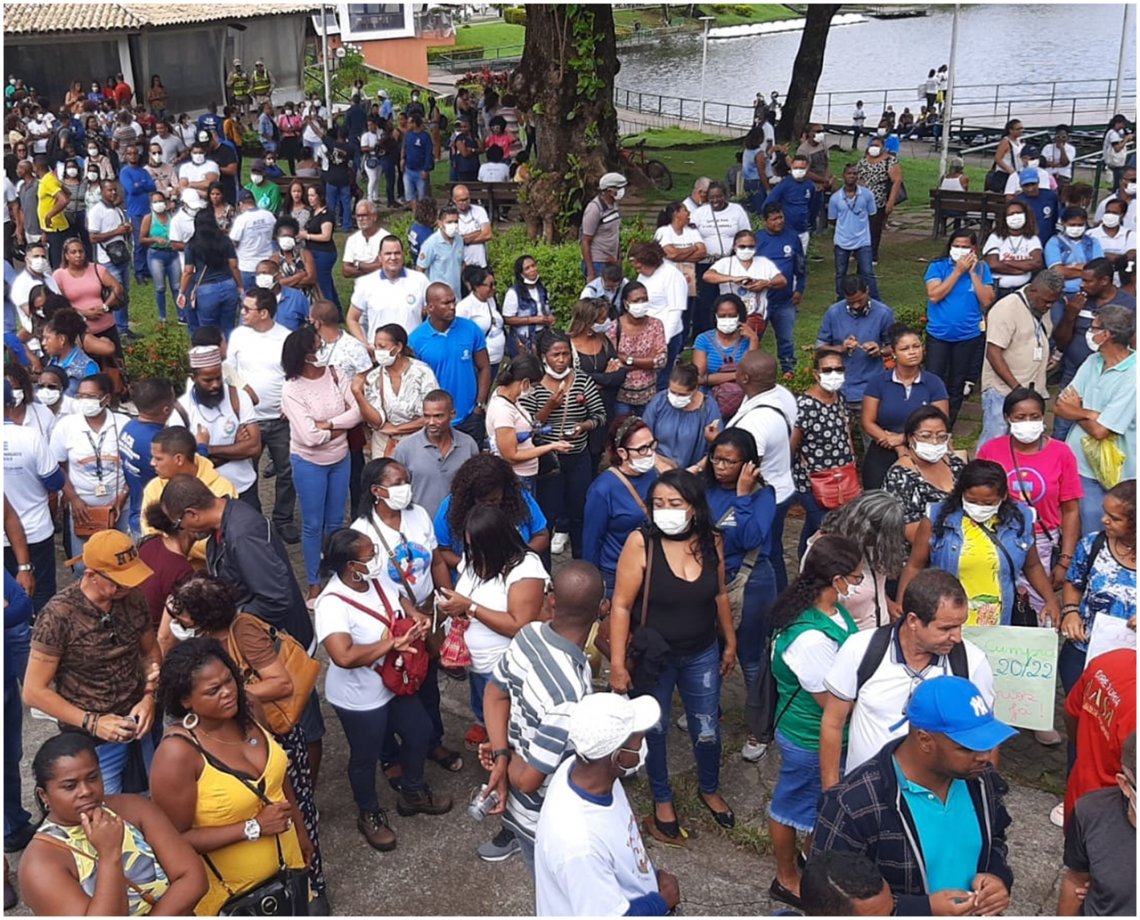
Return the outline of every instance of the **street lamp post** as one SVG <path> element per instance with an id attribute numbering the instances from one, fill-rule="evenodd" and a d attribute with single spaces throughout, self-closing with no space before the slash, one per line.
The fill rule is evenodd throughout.
<path id="1" fill-rule="evenodd" d="M 947 170 L 948 154 L 955 88 L 956 66 L 956 54 L 959 30 L 959 22 L 960 4 L 955 4 L 952 23 L 951 48 L 943 108 L 940 120 L 942 128 L 941 149 L 939 161 L 939 175 L 944 176 Z"/>
<path id="2" fill-rule="evenodd" d="M 331 87 L 329 68 L 329 54 L 328 27 L 329 5 L 321 3 L 322 25 L 322 54 L 323 76 L 328 124 L 332 125 L 333 110 L 332 106 Z M 334 6 L 333 17 L 337 16 Z"/>
<path id="3" fill-rule="evenodd" d="M 698 124 L 698 129 L 703 131 L 705 116 L 706 68 L 709 31 L 711 24 L 716 18 L 712 16 L 703 16 L 699 18 L 703 25 L 702 58 L 700 92 L 700 106 Z"/>
<path id="4" fill-rule="evenodd" d="M 1131 11 L 1131 4 L 1125 4 L 1123 14 L 1123 21 L 1116 79 L 1113 107 L 1112 111 L 1114 115 L 1120 111 L 1122 91 L 1122 86 L 1128 42 L 1132 34 L 1129 28 L 1129 23 Z"/>

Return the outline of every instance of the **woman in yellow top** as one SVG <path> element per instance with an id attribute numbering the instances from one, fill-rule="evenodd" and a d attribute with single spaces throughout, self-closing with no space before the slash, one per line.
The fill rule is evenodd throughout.
<path id="1" fill-rule="evenodd" d="M 35 795 L 46 816 L 19 862 L 20 887 L 24 901 L 35 915 L 85 916 L 187 915 L 207 890 L 205 868 L 159 807 L 139 795 L 104 795 L 103 779 L 92 739 L 85 733 L 66 732 L 46 740 L 34 758 Z"/>
<path id="2" fill-rule="evenodd" d="M 249 698 L 242 691 L 238 668 L 215 639 L 191 638 L 181 643 L 168 654 L 161 671 L 158 695 L 164 711 L 180 721 L 169 726 L 154 758 L 151 771 L 152 798 L 205 861 L 209 888 L 195 908 L 196 915 L 216 915 L 230 897 L 247 893 L 277 874 L 280 858 L 288 869 L 303 869 L 312 858 L 312 847 L 286 773 L 286 753 L 254 719 Z M 260 796 L 235 774 L 243 774 L 263 792 Z"/>

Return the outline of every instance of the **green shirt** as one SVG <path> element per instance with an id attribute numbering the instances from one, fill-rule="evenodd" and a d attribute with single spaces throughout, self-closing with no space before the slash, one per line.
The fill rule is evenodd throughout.
<path id="1" fill-rule="evenodd" d="M 1133 351 L 1124 361 L 1107 370 L 1099 353 L 1091 355 L 1077 371 L 1070 385 L 1080 395 L 1082 408 L 1099 412 L 1098 423 L 1119 436 L 1119 446 L 1126 458 L 1120 479 L 1133 479 L 1136 475 L 1136 385 L 1135 374 L 1136 356 Z M 1081 426 L 1074 423 L 1065 441 L 1076 456 L 1080 476 L 1089 479 L 1097 478 L 1085 456 L 1081 441 L 1087 434 Z"/>
<path id="2" fill-rule="evenodd" d="M 794 743 L 808 750 L 818 751 L 822 709 L 810 692 L 802 689 L 797 676 L 783 660 L 787 650 L 802 633 L 817 629 L 839 646 L 858 631 L 855 622 L 840 603 L 835 606 L 843 620 L 842 626 L 817 608 L 809 608 L 788 626 L 777 634 L 773 644 L 772 671 L 777 683 L 778 697 L 776 712 L 779 731 Z M 848 728 L 844 727 L 844 744 Z"/>
<path id="3" fill-rule="evenodd" d="M 258 208 L 264 209 L 275 215 L 279 213 L 281 202 L 281 191 L 279 186 L 270 179 L 266 178 L 260 186 L 251 182 L 244 188 L 249 190 L 253 196 Z"/>

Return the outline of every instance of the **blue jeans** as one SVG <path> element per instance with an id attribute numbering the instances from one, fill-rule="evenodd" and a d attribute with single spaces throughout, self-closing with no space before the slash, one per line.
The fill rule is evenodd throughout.
<path id="1" fill-rule="evenodd" d="M 740 623 L 736 630 L 739 662 L 746 686 L 750 689 L 759 677 L 763 655 L 770 632 L 768 618 L 773 602 L 777 596 L 775 574 L 768 558 L 759 557 L 745 586 Z"/>
<path id="2" fill-rule="evenodd" d="M 231 277 L 225 280 L 199 285 L 196 297 L 196 307 L 189 310 L 188 323 L 191 335 L 199 327 L 214 326 L 220 328 L 226 340 L 234 328 L 239 304 L 239 296 L 237 287 Z"/>
<path id="3" fill-rule="evenodd" d="M 141 223 L 144 215 L 136 217 L 131 215 L 130 219 L 133 230 L 132 240 L 133 250 L 133 270 L 136 279 L 141 281 L 149 273 L 148 260 L 149 248 L 138 242 L 141 234 Z"/>
<path id="4" fill-rule="evenodd" d="M 644 413 L 647 405 L 634 405 L 618 401 L 615 404 L 615 417 L 626 414 L 635 415 L 639 417 Z"/>
<path id="5" fill-rule="evenodd" d="M 670 374 L 683 346 L 683 334 L 677 333 L 667 344 L 666 364 L 657 373 L 657 390 L 662 391 L 667 390 Z"/>
<path id="6" fill-rule="evenodd" d="M 315 249 L 310 249 L 315 265 L 317 277 L 317 284 L 323 296 L 335 303 L 340 309 L 341 305 L 332 274 L 332 270 L 337 260 L 337 255 L 336 251 L 329 252 Z"/>
<path id="7" fill-rule="evenodd" d="M 777 354 L 782 372 L 794 372 L 796 365 L 796 354 L 794 340 L 794 329 L 798 310 L 790 300 L 779 303 L 772 303 L 769 298 L 768 309 L 768 324 L 774 329 L 777 345 Z"/>
<path id="8" fill-rule="evenodd" d="M 1103 503 L 1106 491 L 1098 480 L 1081 476 L 1080 480 L 1084 496 L 1080 499 L 1081 534 L 1097 533 L 1102 529 Z"/>
<path id="9" fill-rule="evenodd" d="M 1004 417 L 1003 408 L 1005 397 L 993 388 L 982 389 L 981 398 L 983 417 L 982 429 L 977 443 L 978 448 L 992 439 L 1006 435 L 1009 430 Z"/>
<path id="10" fill-rule="evenodd" d="M 32 597 L 33 609 L 36 614 L 56 593 L 56 577 L 54 535 L 50 535 L 43 540 L 36 542 L 28 542 L 29 560 L 33 567 L 33 574 L 35 578 L 35 590 Z M 4 568 L 15 576 L 18 564 L 14 551 L 7 546 L 4 550 Z M 22 677 L 22 670 L 16 675 Z"/>
<path id="11" fill-rule="evenodd" d="M 591 263 L 595 276 L 600 277 L 601 274 L 606 264 L 605 262 L 595 261 Z M 583 275 L 583 277 L 586 277 L 587 271 L 587 267 L 586 262 L 582 259 L 581 264 Z"/>
<path id="12" fill-rule="evenodd" d="M 483 705 L 485 690 L 490 680 L 490 673 L 479 673 L 469 669 L 468 678 L 470 700 L 474 721 L 480 725 L 484 725 L 484 710 Z"/>
<path id="13" fill-rule="evenodd" d="M 777 504 L 776 511 L 771 530 L 771 554 L 769 558 L 776 578 L 777 593 L 781 593 L 786 589 L 788 582 L 782 541 L 785 522 L 789 508 L 796 499 L 796 495 L 794 492 L 789 498 Z"/>
<path id="14" fill-rule="evenodd" d="M 869 245 L 852 250 L 843 249 L 835 245 L 834 250 L 835 256 L 836 290 L 839 299 L 844 300 L 843 283 L 848 271 L 849 261 L 853 255 L 855 259 L 858 274 L 868 284 L 870 297 L 876 300 L 880 299 L 877 285 L 877 281 L 872 262 L 872 250 Z"/>
<path id="15" fill-rule="evenodd" d="M 799 540 L 798 551 L 799 557 L 802 559 L 806 552 L 807 542 L 818 530 L 827 511 L 816 502 L 810 487 L 807 491 L 798 493 L 797 497 L 805 513 L 804 522 Z"/>
<path id="16" fill-rule="evenodd" d="M 649 692 L 661 706 L 661 721 L 646 734 L 648 749 L 646 765 L 654 803 L 668 803 L 674 800 L 669 782 L 667 756 L 667 736 L 670 724 L 670 711 L 674 688 L 679 691 L 697 764 L 699 789 L 704 794 L 716 793 L 719 787 L 721 744 L 719 717 L 721 682 L 718 644 L 714 641 L 707 649 L 688 656 L 671 655 L 654 688 Z"/>
<path id="17" fill-rule="evenodd" d="M 166 320 L 167 288 L 169 288 L 171 299 L 176 300 L 179 289 L 181 270 L 179 254 L 171 249 L 160 249 L 152 247 L 147 250 L 147 264 L 150 275 L 154 283 L 154 293 L 160 322 Z M 179 319 L 184 319 L 185 310 L 177 310 Z"/>
<path id="18" fill-rule="evenodd" d="M 130 263 L 122 266 L 115 266 L 110 261 L 100 266 L 119 281 L 123 288 L 124 296 L 129 303 L 130 280 L 131 278 Z M 128 314 L 129 306 L 123 306 L 113 311 L 116 326 L 121 336 L 129 331 Z"/>
<path id="19" fill-rule="evenodd" d="M 417 791 L 425 786 L 423 775 L 428 748 L 431 723 L 417 694 L 394 697 L 382 707 L 361 711 L 333 707 L 343 727 L 349 747 L 348 776 L 355 804 L 360 812 L 370 813 L 380 809 L 376 789 L 376 769 L 381 759 L 381 749 L 390 724 L 402 739 L 399 755 L 402 770 L 401 787 L 409 791 Z"/>
<path id="20" fill-rule="evenodd" d="M 31 627 L 27 622 L 4 630 L 4 643 L 10 655 L 12 674 L 6 677 L 4 691 L 4 749 L 3 790 L 4 833 L 6 837 L 30 824 L 31 816 L 22 804 L 20 762 L 23 756 L 22 741 L 22 722 L 23 708 L 19 684 L 25 672 L 30 648 Z"/>
<path id="21" fill-rule="evenodd" d="M 242 287 L 244 291 L 253 291 L 256 286 L 256 272 L 238 271 L 242 280 Z"/>
<path id="22" fill-rule="evenodd" d="M 404 174 L 404 180 L 406 195 L 406 200 L 411 201 L 419 200 L 428 197 L 427 190 L 427 181 L 421 175 L 420 171 L 405 169 Z"/>
<path id="23" fill-rule="evenodd" d="M 128 762 L 129 744 L 124 744 L 101 742 L 95 747 L 104 784 L 104 792 L 108 795 L 121 794 L 124 790 L 123 785 L 124 775 Z M 136 741 L 141 747 L 146 771 L 148 776 L 155 749 L 154 733 L 151 732 Z M 128 790 L 134 792 L 143 792 L 147 790 Z"/>
<path id="24" fill-rule="evenodd" d="M 340 215 L 341 229 L 346 232 L 351 231 L 352 221 L 352 185 L 338 186 L 326 182 L 326 196 L 329 209 L 335 220 L 336 213 L 339 207 Z"/>
<path id="25" fill-rule="evenodd" d="M 302 549 L 309 586 L 319 584 L 319 570 L 322 542 L 325 536 L 344 526 L 345 505 L 347 501 L 351 460 L 347 453 L 340 461 L 325 465 L 313 463 L 295 454 L 290 455 L 294 486 L 298 495 L 301 511 Z"/>

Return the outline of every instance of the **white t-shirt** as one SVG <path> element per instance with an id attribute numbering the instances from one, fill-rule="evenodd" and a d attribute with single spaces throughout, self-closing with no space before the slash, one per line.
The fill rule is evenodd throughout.
<path id="1" fill-rule="evenodd" d="M 163 159 L 164 163 L 173 164 L 180 154 L 186 150 L 186 147 L 182 140 L 174 133 L 170 133 L 164 138 L 156 134 L 150 139 L 150 144 L 155 144 L 159 145 L 162 151 Z"/>
<path id="2" fill-rule="evenodd" d="M 116 229 L 124 224 L 130 223 L 122 209 L 118 207 L 110 207 L 101 201 L 87 211 L 87 228 L 90 233 L 105 233 Z M 107 265 L 110 260 L 105 248 L 105 243 L 116 241 L 126 241 L 126 235 L 119 234 L 108 239 L 103 243 L 96 244 L 96 258 L 99 265 Z"/>
<path id="3" fill-rule="evenodd" d="M 752 229 L 747 213 L 739 204 L 729 202 L 722 211 L 714 211 L 709 203 L 698 207 L 692 215 L 692 221 L 705 243 L 708 258 L 714 261 L 733 252 L 733 241 L 737 232 Z"/>
<path id="4" fill-rule="evenodd" d="M 501 362 L 505 352 L 506 343 L 503 320 L 493 297 L 485 302 L 480 301 L 473 292 L 459 301 L 456 307 L 456 316 L 469 319 L 477 325 L 484 334 L 486 340 L 489 363 L 493 366 Z"/>
<path id="5" fill-rule="evenodd" d="M 490 221 L 486 210 L 481 206 L 471 203 L 467 212 L 459 212 L 459 235 L 465 235 L 479 231 L 484 225 L 490 225 Z M 486 243 L 465 244 L 463 252 L 463 259 L 464 265 L 487 266 Z"/>
<path id="6" fill-rule="evenodd" d="M 1126 229 L 1122 226 L 1118 227 L 1116 236 L 1108 236 L 1103 225 L 1099 225 L 1088 231 L 1089 238 L 1096 240 L 1100 245 L 1105 257 L 1113 258 L 1123 254 L 1132 249 L 1136 248 L 1136 236 L 1134 231 Z"/>
<path id="7" fill-rule="evenodd" d="M 342 260 L 343 264 L 350 264 L 354 262 L 371 263 L 378 259 L 381 241 L 391 234 L 382 227 L 370 237 L 366 237 L 361 230 L 350 235 L 345 242 L 344 252 Z M 368 276 L 363 275 L 354 280 L 354 287 L 359 285 L 361 279 Z"/>
<path id="8" fill-rule="evenodd" d="M 571 772 L 578 759 L 571 757 L 562 763 L 549 782 L 537 826 L 535 852 L 536 916 L 622 916 L 628 912 L 631 900 L 659 891 L 655 871 L 641 836 L 637 820 L 620 781 L 615 781 L 609 803 L 586 796 L 571 785 Z"/>
<path id="9" fill-rule="evenodd" d="M 477 177 L 478 181 L 486 183 L 495 182 L 506 182 L 510 181 L 509 164 L 502 162 L 497 163 L 489 162 L 485 162 L 480 166 Z"/>
<path id="10" fill-rule="evenodd" d="M 322 643 L 331 635 L 341 633 L 349 635 L 353 645 L 367 645 L 382 641 L 387 635 L 388 629 L 381 620 L 362 611 L 333 594 L 346 597 L 367 608 L 375 611 L 386 619 L 391 619 L 373 585 L 369 583 L 367 592 L 358 592 L 347 586 L 334 574 L 317 599 L 315 606 L 314 628 L 317 641 Z M 387 704 L 395 695 L 384 684 L 380 674 L 373 668 L 384 661 L 382 656 L 371 666 L 342 668 L 330 659 L 325 684 L 325 697 L 330 704 L 351 711 L 367 711 L 377 709 Z M 395 609 L 395 599 L 389 596 L 389 604 Z"/>
<path id="11" fill-rule="evenodd" d="M 26 394 L 25 399 L 26 412 L 22 427 L 33 429 L 43 437 L 46 443 L 50 443 L 50 438 L 57 421 L 57 417 L 47 406 L 35 401 L 28 402 L 30 394 Z"/>
<path id="12" fill-rule="evenodd" d="M 413 589 L 414 601 L 417 605 L 426 600 L 434 589 L 431 567 L 432 555 L 438 544 L 431 518 L 421 506 L 413 504 L 401 512 L 400 530 L 388 528 L 375 514 L 353 520 L 351 528 L 365 534 L 380 548 L 377 562 L 383 564 L 380 581 L 391 600 L 406 593 L 400 570 Z M 395 560 L 389 556 L 388 548 L 395 554 Z"/>
<path id="13" fill-rule="evenodd" d="M 5 423 L 3 443 L 4 495 L 23 525 L 28 543 L 36 543 L 49 539 L 54 532 L 48 504 L 48 493 L 41 480 L 52 475 L 59 467 L 47 441 L 36 428 Z M 5 532 L 3 546 L 10 546 Z"/>
<path id="14" fill-rule="evenodd" d="M 497 393 L 493 393 L 488 402 L 485 417 L 485 425 L 491 452 L 497 456 L 501 456 L 497 440 L 497 431 L 501 428 L 508 428 L 519 433 L 532 431 L 535 423 L 524 408 Z M 539 458 L 535 457 L 529 460 L 513 463 L 512 468 L 518 476 L 533 476 L 537 474 L 539 466 Z M 529 436 L 526 440 L 517 443 L 521 449 L 532 449 L 536 446 Z"/>
<path id="15" fill-rule="evenodd" d="M 768 280 L 777 277 L 780 273 L 776 265 L 765 257 L 756 255 L 747 267 L 734 255 L 719 259 L 712 267 L 712 271 L 731 277 L 745 276 L 751 279 Z M 718 286 L 721 294 L 736 294 L 744 303 L 749 315 L 757 315 L 767 318 L 767 290 L 755 293 L 733 283 L 724 283 Z"/>
<path id="16" fill-rule="evenodd" d="M 1021 192 L 1021 186 L 1019 173 L 1014 172 L 1007 177 L 1004 193 L 1007 196 L 1015 195 Z M 1036 167 L 1040 179 L 1039 186 L 1045 188 L 1056 190 L 1056 181 L 1050 171 L 1043 167 Z"/>
<path id="17" fill-rule="evenodd" d="M 1134 232 L 1136 231 L 1136 199 L 1134 196 L 1128 203 L 1127 210 L 1121 222 L 1121 227 Z M 1102 221 L 1106 208 L 1107 202 L 1111 200 L 1119 200 L 1119 194 L 1114 192 L 1099 203 L 1095 212 L 1094 223 L 1098 224 Z"/>
<path id="18" fill-rule="evenodd" d="M 900 661 L 894 639 L 878 666 L 861 689 L 857 689 L 857 672 L 876 630 L 868 629 L 851 636 L 839 649 L 826 676 L 826 689 L 842 700 L 855 702 L 850 723 L 845 769 L 847 774 L 876 755 L 887 742 L 906 735 L 909 726 L 905 722 L 896 729 L 890 729 L 899 722 L 918 680 L 951 675 L 948 657 L 937 659 L 918 675 Z M 969 679 L 980 691 L 987 704 L 992 705 L 995 693 L 991 667 L 983 651 L 969 640 L 965 640 Z"/>
<path id="19" fill-rule="evenodd" d="M 281 418 L 281 392 L 284 381 L 284 373 L 281 363 L 281 356 L 283 344 L 290 331 L 279 324 L 275 325 L 265 332 L 259 332 L 248 326 L 241 326 L 233 330 L 229 340 L 227 361 L 254 392 L 258 395 L 259 401 L 254 409 L 256 419 L 262 420 Z"/>
<path id="20" fill-rule="evenodd" d="M 550 578 L 539 557 L 534 552 L 528 552 L 521 563 L 504 576 L 500 576 L 489 581 L 483 581 L 467 570 L 465 558 L 461 559 L 458 567 L 459 577 L 454 591 L 483 607 L 500 612 L 507 610 L 509 590 L 515 583 L 528 578 L 540 579 L 545 583 Z M 480 674 L 490 674 L 501 656 L 510 644 L 511 639 L 492 630 L 473 617 L 465 635 L 467 646 L 472 658 L 471 670 Z"/>
<path id="21" fill-rule="evenodd" d="M 816 628 L 802 632 L 784 651 L 783 661 L 795 675 L 801 687 L 809 693 L 821 693 L 826 689 L 825 681 L 833 666 L 840 647 L 836 641 Z M 846 622 L 841 614 L 837 613 L 829 617 L 836 625 L 846 628 Z"/>
<path id="22" fill-rule="evenodd" d="M 180 206 L 170 219 L 168 232 L 170 243 L 185 243 L 191 239 L 194 233 L 194 220 L 196 212 L 188 212 Z M 185 256 L 184 251 L 179 251 L 180 266 L 184 269 L 185 265 Z"/>
<path id="23" fill-rule="evenodd" d="M 1072 178 L 1072 162 L 1077 156 L 1075 147 L 1070 144 L 1064 144 L 1064 152 L 1069 161 L 1069 165 L 1062 167 L 1044 167 L 1050 176 Z M 1042 162 L 1060 160 L 1061 148 L 1052 143 L 1042 148 Z"/>
<path id="24" fill-rule="evenodd" d="M 99 433 L 92 430 L 85 416 L 75 414 L 59 418 L 51 435 L 51 449 L 57 463 L 68 463 L 67 476 L 76 492 L 85 503 L 95 506 L 112 505 L 125 484 L 118 442 L 119 433 L 129 420 L 126 416 L 108 412 Z"/>
<path id="25" fill-rule="evenodd" d="M 359 144 L 362 152 L 368 151 L 365 155 L 379 156 L 379 152 L 375 149 L 379 142 L 379 138 L 377 134 L 367 130 L 360 135 Z M 375 168 L 379 169 L 379 165 Z"/>
<path id="26" fill-rule="evenodd" d="M 3 224 L 12 219 L 7 206 L 13 202 L 18 200 L 18 194 L 15 186 L 5 173 L 3 179 L 3 195 L 4 203 L 2 219 Z"/>
<path id="27" fill-rule="evenodd" d="M 195 397 L 191 386 L 178 401 L 187 414 L 189 421 L 188 430 L 195 435 L 200 425 L 208 431 L 210 445 L 227 446 L 234 444 L 241 425 L 256 423 L 256 416 L 252 400 L 244 390 L 238 389 L 238 412 L 235 414 L 227 385 L 223 391 L 222 399 L 217 407 L 212 408 L 201 405 Z M 215 461 L 215 469 L 229 481 L 239 493 L 245 492 L 256 482 L 256 472 L 253 458 L 246 458 L 241 460 Z M 176 412 L 171 418 L 171 424 L 181 424 L 180 418 Z"/>
<path id="28" fill-rule="evenodd" d="M 10 299 L 13 304 L 22 310 L 27 307 L 31 290 L 36 286 L 43 285 L 53 292 L 59 294 L 60 290 L 52 272 L 48 271 L 41 278 L 37 278 L 26 268 L 18 274 L 12 284 L 10 292 Z M 31 324 L 23 314 L 18 314 L 18 318 L 26 331 L 31 331 Z"/>
<path id="29" fill-rule="evenodd" d="M 652 275 L 639 274 L 637 280 L 645 286 L 648 298 L 649 315 L 661 321 L 667 343 L 682 331 L 683 315 L 688 303 L 688 286 L 683 274 L 673 265 L 666 260 Z"/>
<path id="30" fill-rule="evenodd" d="M 243 272 L 255 272 L 258 263 L 269 258 L 274 254 L 273 231 L 276 219 L 272 213 L 262 208 L 254 208 L 250 210 L 241 211 L 234 219 L 229 235 L 235 246 L 239 270 Z"/>
<path id="31" fill-rule="evenodd" d="M 368 343 L 373 343 L 376 328 L 391 323 L 400 324 L 409 334 L 422 323 L 426 292 L 429 282 L 425 274 L 417 271 L 404 269 L 402 275 L 391 281 L 382 270 L 357 279 L 351 299 L 351 305 L 361 311 L 360 323 L 365 332 Z"/>
<path id="32" fill-rule="evenodd" d="M 744 400 L 736 414 L 725 427 L 738 427 L 751 433 L 755 439 L 761 459 L 761 472 L 764 480 L 774 488 L 777 502 L 783 502 L 796 491 L 791 471 L 790 439 L 789 428 L 794 429 L 799 414 L 793 395 L 782 386 L 776 385 L 773 389 Z M 758 406 L 769 406 L 780 410 L 758 408 Z"/>
<path id="33" fill-rule="evenodd" d="M 1037 236 L 1013 236 L 1001 237 L 996 233 L 991 233 L 987 239 L 983 248 L 983 257 L 996 252 L 1000 261 L 1028 259 L 1035 251 L 1040 252 L 1044 261 L 1043 248 Z M 995 280 L 1002 289 L 1015 289 L 1031 281 L 1032 273 L 1026 273 L 1014 275 L 994 274 Z"/>
<path id="34" fill-rule="evenodd" d="M 203 182 L 211 173 L 216 177 L 220 177 L 220 168 L 216 162 L 208 158 L 199 166 L 188 160 L 180 165 L 178 175 L 180 183 Z"/>

